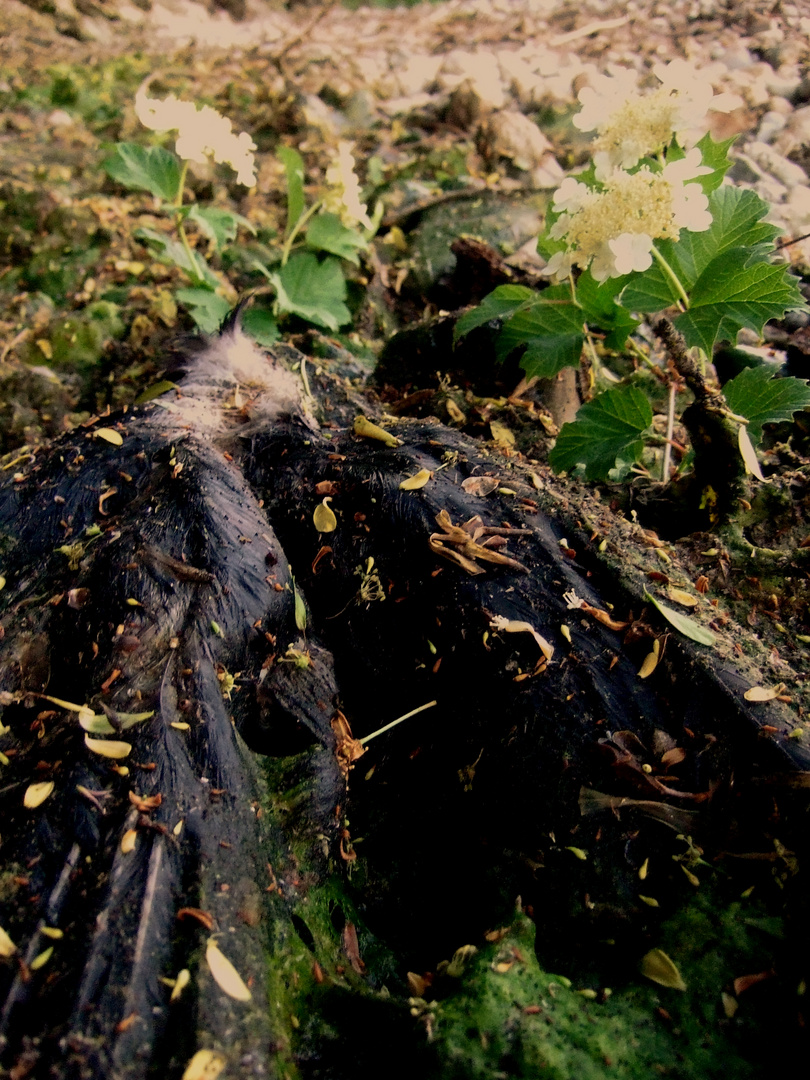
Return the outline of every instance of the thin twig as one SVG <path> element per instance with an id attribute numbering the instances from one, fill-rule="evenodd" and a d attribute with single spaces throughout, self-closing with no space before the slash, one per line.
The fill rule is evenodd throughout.
<path id="1" fill-rule="evenodd" d="M 398 718 L 381 728 L 359 740 L 360 744 L 364 745 L 369 741 L 377 736 L 386 732 L 397 725 L 419 713 L 428 709 L 436 705 L 438 701 L 434 700 L 409 712 Z"/>

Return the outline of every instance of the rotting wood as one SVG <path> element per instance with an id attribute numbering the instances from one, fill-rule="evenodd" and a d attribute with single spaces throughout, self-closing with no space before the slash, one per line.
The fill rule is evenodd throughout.
<path id="1" fill-rule="evenodd" d="M 722 640 L 714 653 L 675 636 L 643 602 L 643 572 L 631 564 L 631 526 L 607 539 L 624 550 L 626 571 L 607 575 L 595 545 L 571 529 L 576 513 L 511 459 L 489 455 L 478 443 L 430 421 L 399 422 L 396 447 L 360 439 L 351 430 L 361 399 L 325 361 L 310 382 L 331 426 L 321 430 L 295 403 L 294 384 L 282 368 L 250 361 L 264 392 L 250 416 L 220 407 L 229 379 L 246 377 L 224 342 L 190 368 L 184 398 L 146 406 L 116 420 L 122 446 L 75 432 L 35 459 L 21 480 L 0 488 L 0 517 L 5 549 L 1 660 L 5 737 L 3 854 L 29 884 L 2 916 L 13 940 L 24 943 L 19 965 L 5 966 L 4 1052 L 14 1062 L 26 1037 L 37 1036 L 42 1067 L 56 1075 L 141 1077 L 158 1068 L 177 1069 L 200 1047 L 220 1055 L 236 1075 L 274 1075 L 292 1037 L 267 1000 L 275 961 L 305 925 L 306 891 L 357 862 L 345 812 L 369 826 L 369 909 L 389 943 L 401 943 L 403 920 L 425 954 L 450 955 L 463 938 L 499 918 L 501 892 L 480 886 L 482 857 L 502 876 L 501 893 L 521 884 L 526 853 L 542 849 L 549 832 L 569 833 L 587 806 L 582 834 L 596 835 L 595 813 L 608 810 L 605 833 L 621 838 L 609 812 L 630 812 L 640 830 L 696 813 L 698 832 L 732 783 L 809 769 L 805 743 L 789 737 L 796 715 L 780 701 L 751 705 L 742 696 L 752 677 Z M 74 713 L 41 707 L 45 693 L 105 714 L 155 710 L 155 717 L 129 730 L 133 753 L 115 765 L 86 752 Z M 475 576 L 435 555 L 435 523 L 473 520 L 481 525 L 464 539 L 509 539 L 509 556 L 478 564 Z M 222 950 L 252 993 L 249 1003 L 224 996 L 200 959 L 209 933 L 176 924 L 179 909 L 205 910 L 215 922 Z M 356 740 L 393 717 L 435 698 L 438 705 L 377 743 L 360 764 L 335 754 L 334 718 L 345 712 Z M 261 818 L 258 754 L 278 758 L 299 752 L 292 814 L 283 789 L 270 792 Z M 663 737 L 689 742 L 678 776 L 682 797 L 644 768 Z M 326 559 L 312 516 L 327 482 L 337 523 Z M 42 927 L 70 926 L 70 944 L 36 972 L 30 962 L 43 952 Z M 578 614 L 565 597 L 573 590 L 587 605 L 632 622 L 630 635 Z M 626 869 L 588 870 L 618 905 L 627 884 Z M 666 650 L 652 678 L 636 675 L 652 639 L 666 637 Z M 484 471 L 511 494 L 471 495 L 461 483 Z M 539 665 L 533 635 L 498 632 L 505 623 L 527 623 L 555 651 Z M 33 811 L 22 806 L 26 785 L 52 778 L 54 793 Z M 342 932 L 354 978 L 364 969 L 353 919 Z M 195 976 L 174 1007 L 162 982 L 186 969 Z M 401 481 L 423 469 L 434 475 L 425 488 L 403 492 Z M 445 867 L 438 908 L 423 875 Z M 115 477 L 118 488 L 99 515 L 98 492 Z M 373 861 L 401 863 L 385 885 Z M 245 895 L 259 883 L 262 898 L 245 918 Z M 295 611 L 295 591 L 307 599 L 305 629 Z M 134 829 L 137 843 L 123 851 L 120 840 Z M 372 566 L 379 587 L 362 590 Z"/>

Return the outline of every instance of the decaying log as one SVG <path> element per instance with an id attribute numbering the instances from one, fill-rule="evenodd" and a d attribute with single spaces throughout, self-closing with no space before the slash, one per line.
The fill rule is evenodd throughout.
<path id="1" fill-rule="evenodd" d="M 291 1055 L 288 1018 L 270 991 L 273 960 L 293 938 L 308 947 L 307 892 L 356 862 L 351 836 L 366 835 L 364 914 L 374 931 L 415 971 L 492 925 L 526 885 L 526 867 L 544 850 L 588 846 L 581 838 L 605 829 L 605 854 L 624 845 L 624 814 L 637 828 L 696 834 L 717 826 L 715 808 L 737 779 L 810 766 L 804 742 L 787 737 L 796 720 L 780 701 L 752 707 L 741 697 L 751 678 L 722 640 L 713 652 L 671 633 L 643 596 L 641 567 L 606 576 L 596 549 L 603 539 L 615 553 L 630 536 L 619 527 L 594 540 L 536 472 L 431 421 L 399 421 L 387 443 L 354 434 L 354 418 L 363 401 L 337 365 L 308 363 L 312 400 L 288 365 L 307 362 L 288 347 L 267 358 L 231 329 L 187 358 L 180 390 L 120 416 L 97 419 L 46 449 L 0 489 L 3 588 L 0 686 L 3 696 L 2 857 L 9 882 L 0 923 L 18 949 L 3 961 L 2 1035 L 7 1063 L 30 1054 L 40 1075 L 133 1078 L 178 1072 L 200 1047 L 219 1053 L 229 1076 L 274 1076 Z M 589 868 L 608 908 L 627 899 L 631 871 L 605 856 Z M 250 989 L 249 1002 L 223 993 L 203 956 L 211 936 Z M 266 791 L 261 756 L 292 761 L 289 791 Z M 364 751 L 356 742 L 396 717 L 436 701 Z M 346 966 L 362 973 L 353 924 L 342 914 Z M 326 498 L 336 518 L 334 530 L 318 533 L 313 515 Z M 637 676 L 656 639 L 664 654 L 652 678 Z M 122 758 L 101 757 L 95 738 L 131 744 Z M 166 983 L 186 968 L 193 979 L 175 1002 Z M 654 762 L 684 747 L 676 780 Z M 30 786 L 53 783 L 45 801 L 25 806 Z M 401 484 L 418 473 L 429 478 L 421 488 Z M 764 724 L 778 737 L 758 738 Z"/>

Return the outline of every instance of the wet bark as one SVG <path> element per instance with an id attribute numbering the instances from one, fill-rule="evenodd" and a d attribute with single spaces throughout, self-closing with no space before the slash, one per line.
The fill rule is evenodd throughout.
<path id="1" fill-rule="evenodd" d="M 233 1076 L 282 1076 L 291 1063 L 315 1075 L 322 1052 L 289 1018 L 326 982 L 320 1006 L 338 1042 L 346 1035 L 345 997 L 360 985 L 384 985 L 358 954 L 355 928 L 361 917 L 403 972 L 421 970 L 505 917 L 519 893 L 549 907 L 546 929 L 552 936 L 582 918 L 600 934 L 632 904 L 637 869 L 619 856 L 632 832 L 729 834 L 741 815 L 730 785 L 808 769 L 810 755 L 788 734 L 796 721 L 779 701 L 751 707 L 741 696 L 751 677 L 729 647 L 712 651 L 672 634 L 643 597 L 644 574 L 629 558 L 630 531 L 609 533 L 596 508 L 565 500 L 545 476 L 434 421 L 399 421 L 395 446 L 353 434 L 354 416 L 370 406 L 340 363 L 307 364 L 318 424 L 282 367 L 303 357 L 282 346 L 265 369 L 220 346 L 190 361 L 182 395 L 96 422 L 54 444 L 0 490 L 4 576 L 0 677 L 3 696 L 3 926 L 18 949 L 2 963 L 4 1061 L 29 1061 L 41 1076 L 136 1077 L 179 1074 L 196 1050 L 208 1047 Z M 212 977 L 204 955 L 211 934 L 251 990 L 249 1002 L 229 997 Z M 132 751 L 116 762 L 87 747 L 80 723 L 88 710 Z M 590 847 L 599 833 L 599 853 L 576 877 L 554 861 L 562 847 Z M 437 703 L 360 751 L 357 740 L 413 708 Z M 325 978 L 321 917 L 327 909 L 338 948 Z M 653 678 L 639 679 L 638 669 L 657 638 L 666 648 Z M 326 497 L 338 521 L 334 532 L 318 533 L 312 515 Z M 28 786 L 53 781 L 53 792 L 36 808 L 23 805 Z M 185 968 L 192 982 L 174 1003 L 167 983 Z M 674 782 L 662 758 L 674 746 L 685 750 Z M 431 479 L 416 491 L 400 484 L 424 469 Z M 596 888 L 603 900 L 595 915 L 580 899 Z M 551 868 L 540 888 L 535 873 L 538 858 Z M 764 724 L 783 735 L 759 738 Z M 150 716 L 128 728 L 130 714 Z"/>

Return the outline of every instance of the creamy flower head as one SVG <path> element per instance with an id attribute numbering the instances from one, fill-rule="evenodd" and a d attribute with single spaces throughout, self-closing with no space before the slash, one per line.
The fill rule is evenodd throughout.
<path id="1" fill-rule="evenodd" d="M 613 168 L 630 169 L 646 156 L 657 153 L 668 145 L 674 135 L 682 142 L 698 128 L 704 129 L 707 111 L 729 111 L 740 103 L 736 95 L 726 94 L 715 95 L 711 82 L 691 64 L 683 60 L 675 60 L 666 65 L 656 65 L 653 71 L 662 86 L 647 93 L 638 91 L 636 74 L 626 69 L 618 69 L 614 75 L 596 75 L 591 77 L 591 85 L 580 92 L 579 99 L 584 107 L 572 121 L 580 131 L 597 131 L 594 157 L 597 178 L 603 179 Z"/>
<path id="2" fill-rule="evenodd" d="M 375 222 L 370 218 L 366 204 L 361 201 L 361 191 L 359 181 L 354 169 L 353 144 L 342 139 L 338 145 L 338 154 L 326 172 L 326 182 L 330 189 L 324 200 L 325 207 L 339 215 L 344 225 L 352 227 L 358 224 L 370 231 L 374 231 L 376 227 Z"/>
<path id="3" fill-rule="evenodd" d="M 694 147 L 684 158 L 665 166 L 662 172 L 654 172 L 644 166 L 633 174 L 614 168 L 601 191 L 592 190 L 570 178 L 563 182 L 553 200 L 553 210 L 563 213 L 549 230 L 550 239 L 565 240 L 567 250 L 553 255 L 543 272 L 556 280 L 564 279 L 574 266 L 589 268 L 596 281 L 650 268 L 654 239 L 677 239 L 682 228 L 697 232 L 709 229 L 712 221 L 707 198 L 699 184 L 686 182 L 713 170 L 701 164 L 700 150 Z"/>
<path id="4" fill-rule="evenodd" d="M 256 173 L 254 153 L 257 148 L 250 136 L 244 132 L 235 135 L 231 121 L 209 106 L 199 108 L 192 102 L 182 101 L 173 95 L 160 99 L 148 97 L 148 79 L 137 92 L 135 100 L 135 112 L 142 124 L 151 130 L 162 131 L 177 130 L 176 152 L 183 159 L 205 165 L 208 155 L 216 162 L 230 165 L 237 173 L 238 182 L 248 187 L 255 185 Z"/>

